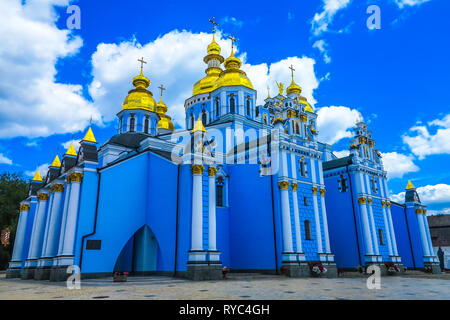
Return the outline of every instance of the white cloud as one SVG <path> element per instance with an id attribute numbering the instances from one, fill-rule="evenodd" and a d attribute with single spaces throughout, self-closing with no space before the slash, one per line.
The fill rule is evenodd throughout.
<path id="1" fill-rule="evenodd" d="M 420 125 L 412 127 L 407 134 L 403 135 L 403 142 L 408 145 L 412 152 L 421 159 L 424 159 L 426 156 L 436 154 L 450 154 L 450 113 L 442 119 L 438 119 L 430 122 L 426 125 Z M 431 134 L 429 130 L 431 128 L 437 128 L 436 133 Z"/>
<path id="2" fill-rule="evenodd" d="M 429 210 L 427 211 L 427 215 L 437 215 L 450 214 L 450 208 L 442 208 L 444 209 L 436 210 Z"/>
<path id="3" fill-rule="evenodd" d="M 411 156 L 406 155 L 395 152 L 391 152 L 387 153 L 382 153 L 382 159 L 384 168 L 388 173 L 388 178 L 401 178 L 407 173 L 412 172 L 416 172 L 420 170 L 413 162 L 414 158 Z"/>
<path id="4" fill-rule="evenodd" d="M 34 177 L 34 176 L 36 173 L 36 171 L 39 171 L 42 178 L 45 179 L 46 174 L 47 176 L 48 168 L 51 165 L 48 163 L 44 163 L 46 164 L 39 165 L 35 170 L 31 171 L 25 171 L 25 175 L 29 176 L 30 177 Z"/>
<path id="5" fill-rule="evenodd" d="M 348 156 L 350 154 L 349 150 L 343 150 L 339 151 L 333 151 L 333 154 L 338 158 L 342 158 Z"/>
<path id="6" fill-rule="evenodd" d="M 438 184 L 434 185 L 429 185 L 422 187 L 418 187 L 416 190 L 419 195 L 421 202 L 425 204 L 435 204 L 450 203 L 450 185 L 446 184 Z M 392 200 L 399 202 L 404 202 L 405 196 L 405 192 L 401 192 L 401 193 L 391 196 Z"/>
<path id="7" fill-rule="evenodd" d="M 94 78 L 89 88 L 89 92 L 94 100 L 94 104 L 101 112 L 106 121 L 113 120 L 116 113 L 120 111 L 120 105 L 132 86 L 131 79 L 138 74 L 139 68 L 136 58 L 142 57 L 150 62 L 145 66 L 144 73 L 152 82 L 149 90 L 153 92 L 155 99 L 159 101 L 159 90 L 155 88 L 162 83 L 167 89 L 164 96 L 164 101 L 168 106 L 168 113 L 179 126 L 184 127 L 185 123 L 184 101 L 192 95 L 193 84 L 204 77 L 204 71 L 207 67 L 203 60 L 207 47 L 211 41 L 211 34 L 203 33 L 193 33 L 186 31 L 172 31 L 151 42 L 141 45 L 136 39 L 118 44 L 99 44 L 92 58 Z M 246 63 L 247 54 L 243 53 L 239 55 L 243 62 L 242 69 L 246 72 L 258 94 L 258 103 L 262 104 L 267 95 L 267 84 L 271 87 L 272 96 L 278 91 L 275 81 L 283 82 L 287 88 L 291 81 L 290 71 L 288 66 L 292 64 L 296 69 L 295 81 L 303 88 L 303 94 L 313 106 L 316 101 L 313 97 L 313 92 L 319 84 L 314 71 L 315 60 L 307 57 L 290 57 L 269 65 L 265 63 L 257 65 Z M 226 59 L 231 52 L 230 41 L 223 38 L 221 32 L 216 32 L 216 41 L 222 48 L 222 54 Z"/>
<path id="8" fill-rule="evenodd" d="M 327 31 L 330 24 L 331 24 L 334 17 L 338 11 L 347 7 L 352 0 L 323 0 L 323 11 L 315 14 L 311 22 L 312 26 L 312 31 L 315 36 L 317 36 Z"/>
<path id="9" fill-rule="evenodd" d="M 322 40 L 318 40 L 313 44 L 313 48 L 316 48 L 322 53 L 324 61 L 327 64 L 331 62 L 331 59 L 328 54 L 328 44 L 325 40 L 321 39 Z"/>
<path id="10" fill-rule="evenodd" d="M 4 164 L 11 165 L 13 164 L 11 159 L 7 158 L 7 157 L 0 153 L 0 164 Z"/>
<path id="11" fill-rule="evenodd" d="M 405 7 L 409 7 L 423 4 L 424 3 L 429 1 L 431 0 L 394 0 L 394 1 L 398 6 L 401 10 L 402 9 Z"/>
<path id="12" fill-rule="evenodd" d="M 319 140 L 329 144 L 333 144 L 344 138 L 352 137 L 352 133 L 350 129 L 353 128 L 358 120 L 363 119 L 359 111 L 343 106 L 331 106 L 329 107 L 322 107 L 318 112 L 317 124 L 319 132 Z"/>
<path id="13" fill-rule="evenodd" d="M 91 116 L 98 121 L 101 117 L 94 107 L 82 97 L 82 85 L 57 83 L 55 77 L 57 72 L 55 66 L 58 59 L 67 58 L 77 53 L 83 42 L 81 38 L 72 34 L 69 30 L 61 30 L 56 27 L 57 16 L 53 6 L 65 6 L 69 5 L 69 0 L 24 1 L 16 0 L 2 0 L 0 14 L 0 68 L 2 72 L 0 78 L 0 120 L 2 124 L 0 128 L 0 138 L 19 136 L 36 137 L 81 130 L 85 127 Z"/>
<path id="14" fill-rule="evenodd" d="M 70 146 L 70 144 L 73 144 L 74 147 L 77 152 L 78 152 L 78 151 L 80 147 L 80 145 L 79 140 L 72 140 L 62 143 L 62 145 L 64 149 L 64 154 L 67 151 Z"/>

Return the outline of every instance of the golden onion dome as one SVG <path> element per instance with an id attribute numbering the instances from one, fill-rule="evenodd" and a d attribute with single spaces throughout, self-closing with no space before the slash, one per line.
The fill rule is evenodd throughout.
<path id="1" fill-rule="evenodd" d="M 162 84 L 159 88 L 160 88 L 161 92 L 161 96 L 160 100 L 156 106 L 156 110 L 160 118 L 158 122 L 158 129 L 164 129 L 172 131 L 174 130 L 174 126 L 171 120 L 171 117 L 165 114 L 167 112 L 168 108 L 162 99 L 163 92 L 165 89 Z"/>
<path id="2" fill-rule="evenodd" d="M 128 96 L 124 100 L 122 106 L 122 110 L 141 109 L 148 111 L 155 111 L 156 103 L 151 92 L 147 90 L 150 84 L 150 80 L 143 75 L 141 69 L 141 74 L 133 79 L 132 84 L 136 87 L 128 92 Z"/>
<path id="3" fill-rule="evenodd" d="M 221 50 L 220 46 L 215 42 L 215 37 L 213 32 L 213 38 L 212 42 L 208 45 L 207 50 L 208 55 L 214 54 L 218 55 L 220 54 Z"/>
<path id="4" fill-rule="evenodd" d="M 226 59 L 224 63 L 226 70 L 222 71 L 220 75 L 215 84 L 214 89 L 226 86 L 244 86 L 253 90 L 253 86 L 250 80 L 247 76 L 245 72 L 239 69 L 242 64 L 239 58 L 235 57 L 232 50 L 230 57 Z"/>
<path id="5" fill-rule="evenodd" d="M 307 101 L 307 99 L 305 97 L 301 96 L 299 98 L 301 104 L 303 104 L 305 108 L 305 111 L 312 113 L 314 113 L 314 110 Z"/>
<path id="6" fill-rule="evenodd" d="M 302 88 L 294 82 L 293 78 L 292 81 L 290 85 L 286 90 L 287 94 L 294 93 L 300 95 L 302 91 Z"/>

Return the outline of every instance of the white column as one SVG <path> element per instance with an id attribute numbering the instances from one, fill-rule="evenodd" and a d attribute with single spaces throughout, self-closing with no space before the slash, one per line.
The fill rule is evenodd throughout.
<path id="1" fill-rule="evenodd" d="M 74 247 L 76 227 L 79 203 L 81 185 L 83 174 L 81 173 L 73 173 L 70 175 L 71 187 L 71 192 L 68 209 L 66 222 L 65 233 L 64 238 L 63 251 L 62 255 L 66 256 L 70 256 L 74 255 Z"/>
<path id="2" fill-rule="evenodd" d="M 372 198 L 368 198 L 367 200 L 369 205 L 369 217 L 371 226 L 373 241 L 374 250 L 376 255 L 379 255 L 379 248 L 378 244 L 376 227 L 372 208 Z M 371 196 L 371 187 L 369 182 L 369 178 L 367 174 L 364 174 L 367 190 L 367 194 Z"/>
<path id="3" fill-rule="evenodd" d="M 215 181 L 217 169 L 213 167 L 209 167 L 208 171 L 209 175 L 209 251 L 216 251 L 216 186 Z"/>
<path id="4" fill-rule="evenodd" d="M 391 238 L 392 239 L 393 251 L 394 255 L 397 256 L 399 255 L 398 252 L 396 240 L 395 233 L 393 225 L 392 217 L 390 208 L 391 204 L 389 201 L 387 204 L 386 202 L 387 212 L 387 216 L 390 228 Z"/>
<path id="5" fill-rule="evenodd" d="M 431 256 L 432 254 L 430 253 L 427 239 L 426 234 L 424 222 L 421 216 L 422 216 L 422 209 L 416 209 L 416 213 L 419 225 L 420 232 L 421 236 L 422 243 L 424 254 L 424 256 Z"/>
<path id="6" fill-rule="evenodd" d="M 324 227 L 325 241 L 326 249 L 326 253 L 331 253 L 330 243 L 329 238 L 329 234 L 328 227 L 326 210 L 325 201 L 325 189 L 320 189 L 321 201 L 322 212 Z"/>
<path id="7" fill-rule="evenodd" d="M 302 243 L 300 227 L 299 211 L 298 202 L 298 196 L 297 192 L 298 184 L 296 183 L 292 183 L 292 188 L 294 216 L 296 239 L 297 253 L 303 253 Z"/>
<path id="8" fill-rule="evenodd" d="M 61 226 L 61 216 L 60 212 L 62 199 L 62 194 L 64 190 L 64 185 L 60 184 L 53 185 L 53 200 L 51 209 L 49 211 L 50 218 L 49 219 L 49 224 L 46 242 L 44 247 L 42 257 L 54 257 L 57 253 L 57 249 L 56 247 L 58 243 L 59 237 L 56 240 L 58 230 Z"/>
<path id="9" fill-rule="evenodd" d="M 278 184 L 281 191 L 282 216 L 283 238 L 283 252 L 288 253 L 292 253 L 293 251 L 291 222 L 290 215 L 289 197 L 288 190 L 289 186 L 289 182 L 285 181 L 280 181 Z"/>
<path id="10" fill-rule="evenodd" d="M 434 252 L 431 239 L 430 231 L 427 218 L 426 215 L 426 209 L 423 209 L 423 217 L 425 229 L 429 246 L 429 250 L 432 256 L 433 255 L 434 257 Z"/>
<path id="11" fill-rule="evenodd" d="M 202 174 L 204 169 L 205 168 L 201 165 L 196 164 L 191 166 L 191 170 L 193 175 L 192 205 L 192 213 L 191 236 L 191 250 L 203 250 L 203 246 L 202 241 L 203 241 L 202 210 Z"/>
<path id="12" fill-rule="evenodd" d="M 318 204 L 317 196 L 318 188 L 314 186 L 313 188 L 312 186 L 313 194 L 313 202 L 315 218 L 316 226 L 317 239 L 318 247 L 318 254 L 323 253 L 323 248 L 321 231 L 320 218 Z M 313 163 L 313 161 L 310 162 Z M 314 165 L 310 166 L 313 167 L 313 166 Z"/>
<path id="13" fill-rule="evenodd" d="M 38 209 L 35 215 L 33 226 L 33 233 L 32 231 L 30 246 L 28 259 L 37 259 L 40 257 L 41 253 L 44 230 L 47 206 L 49 195 L 48 193 L 41 193 L 37 196 L 39 203 Z"/>
<path id="14" fill-rule="evenodd" d="M 48 236 L 49 229 L 50 225 L 51 213 L 53 203 L 54 195 L 51 189 L 50 191 L 50 198 L 48 202 L 46 213 L 46 218 L 44 228 L 43 226 L 44 230 L 43 240 L 41 246 L 41 251 L 40 258 L 45 257 L 46 252 L 46 247 Z M 41 262 L 40 260 L 39 265 L 40 267 L 42 260 Z"/>
<path id="15" fill-rule="evenodd" d="M 384 223 L 386 231 L 388 244 L 389 255 L 392 256 L 393 256 L 392 240 L 390 232 L 390 226 L 388 220 L 386 211 L 385 207 L 385 203 L 386 202 L 382 201 L 382 208 Z"/>
<path id="16" fill-rule="evenodd" d="M 22 261 L 24 241 L 25 237 L 27 220 L 30 208 L 30 204 L 26 203 L 24 203 L 20 205 L 20 214 L 16 233 L 14 245 L 12 258 L 11 261 Z"/>
<path id="17" fill-rule="evenodd" d="M 61 220 L 60 228 L 60 232 L 58 246 L 58 251 L 57 256 L 59 256 L 63 254 L 63 247 L 65 234 L 65 230 L 67 217 L 67 213 L 70 196 L 71 186 L 70 182 L 69 181 L 66 185 L 66 189 L 64 203 Z"/>

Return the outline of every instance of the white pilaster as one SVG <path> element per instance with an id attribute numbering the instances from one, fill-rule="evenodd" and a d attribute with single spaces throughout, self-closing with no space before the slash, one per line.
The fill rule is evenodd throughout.
<path id="1" fill-rule="evenodd" d="M 390 232 L 390 226 L 388 220 L 386 211 L 385 207 L 385 203 L 383 201 L 382 205 L 382 209 L 384 222 L 387 238 L 388 244 L 389 255 L 392 256 L 394 255 L 393 251 L 393 247 L 392 240 Z"/>
<path id="2" fill-rule="evenodd" d="M 390 206 L 392 205 L 389 203 L 386 204 L 387 208 L 387 216 L 390 228 L 391 240 L 392 238 L 393 252 L 395 256 L 399 256 L 398 252 L 395 234 L 392 218 Z"/>
<path id="3" fill-rule="evenodd" d="M 208 171 L 209 175 L 209 232 L 209 251 L 216 251 L 216 186 L 215 181 L 217 169 L 211 166 Z"/>
<path id="4" fill-rule="evenodd" d="M 16 233 L 14 245 L 12 259 L 10 260 L 15 261 L 22 261 L 23 253 L 23 249 L 26 230 L 26 226 L 29 212 L 30 208 L 30 204 L 26 203 L 24 203 L 20 205 L 20 214 Z"/>
<path id="5" fill-rule="evenodd" d="M 60 228 L 60 232 L 58 244 L 58 251 L 57 256 L 59 256 L 63 254 L 63 249 L 66 225 L 67 217 L 67 213 L 68 209 L 71 190 L 71 185 L 72 184 L 68 183 L 65 186 L 66 190 L 64 199 L 64 203 L 61 220 Z M 55 260 L 54 265 L 57 264 Z"/>
<path id="6" fill-rule="evenodd" d="M 320 191 L 321 197 L 321 204 L 322 212 L 324 227 L 325 241 L 326 249 L 326 253 L 331 253 L 330 243 L 329 236 L 328 225 L 327 220 L 327 216 L 325 202 L 325 189 L 321 189 Z"/>
<path id="7" fill-rule="evenodd" d="M 28 259 L 37 259 L 40 257 L 41 253 L 44 231 L 46 217 L 45 214 L 46 214 L 49 195 L 48 193 L 41 193 L 37 195 L 39 203 L 38 209 L 35 215 L 33 226 L 33 231 L 31 237 L 29 252 Z M 29 266 L 37 266 L 34 263 Z"/>
<path id="8" fill-rule="evenodd" d="M 360 207 L 362 218 L 363 225 L 364 235 L 365 244 L 367 252 L 365 253 L 368 255 L 374 255 L 374 250 L 373 250 L 371 233 L 370 232 L 369 221 L 367 213 L 366 203 L 367 199 L 364 197 L 359 197 L 358 200 Z"/>
<path id="9" fill-rule="evenodd" d="M 54 257 L 57 253 L 57 248 L 59 237 L 58 230 L 61 226 L 61 208 L 62 196 L 64 188 L 64 185 L 60 184 L 53 185 L 53 200 L 51 208 L 49 210 L 49 224 L 46 242 L 43 248 L 43 252 L 42 257 Z"/>
<path id="10" fill-rule="evenodd" d="M 423 215 L 424 225 L 427 237 L 429 247 L 429 251 L 434 257 L 434 252 L 431 239 L 430 231 L 427 218 L 426 215 L 426 209 L 423 209 Z"/>
<path id="11" fill-rule="evenodd" d="M 432 256 L 432 254 L 430 252 L 428 242 L 427 240 L 425 227 L 424 222 L 422 218 L 422 209 L 416 209 L 416 213 L 418 221 L 420 232 L 422 243 L 424 254 L 424 256 Z"/>
<path id="12" fill-rule="evenodd" d="M 318 254 L 323 253 L 323 248 L 321 231 L 320 218 L 318 204 L 317 196 L 318 188 L 314 186 L 313 188 L 312 186 L 313 194 L 313 202 L 315 218 L 316 228 L 317 237 L 318 249 Z M 313 167 L 313 161 L 310 162 L 312 163 L 311 167 Z"/>
<path id="13" fill-rule="evenodd" d="M 293 253 L 292 235 L 291 222 L 290 216 L 289 195 L 288 193 L 289 182 L 285 181 L 280 181 L 278 184 L 281 192 L 282 216 L 283 238 L 283 253 Z"/>
<path id="14" fill-rule="evenodd" d="M 195 251 L 199 251 L 203 250 L 203 246 L 202 241 L 203 241 L 202 210 L 202 174 L 204 169 L 205 168 L 201 165 L 196 164 L 191 166 L 191 170 L 193 175 L 192 205 L 192 213 L 191 236 L 191 250 Z"/>

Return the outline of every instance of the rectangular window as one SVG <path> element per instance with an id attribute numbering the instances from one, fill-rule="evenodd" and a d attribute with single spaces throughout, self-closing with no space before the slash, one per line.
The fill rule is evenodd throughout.
<path id="1" fill-rule="evenodd" d="M 220 207 L 224 207 L 223 190 L 223 185 L 216 185 L 216 206 Z"/>
<path id="2" fill-rule="evenodd" d="M 307 197 L 304 197 L 304 206 L 307 206 L 308 204 Z"/>
<path id="3" fill-rule="evenodd" d="M 386 244 L 384 243 L 384 239 L 382 229 L 378 229 L 379 240 L 381 245 L 382 245 Z"/>
<path id="4" fill-rule="evenodd" d="M 304 224 L 305 228 L 305 240 L 312 240 L 311 231 L 311 225 L 309 220 L 305 220 Z"/>

